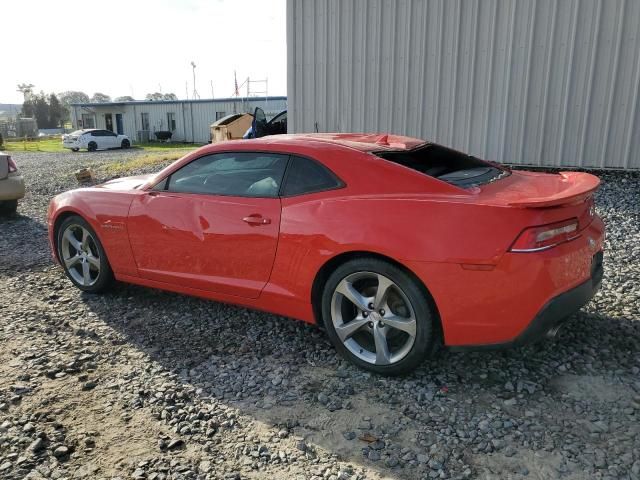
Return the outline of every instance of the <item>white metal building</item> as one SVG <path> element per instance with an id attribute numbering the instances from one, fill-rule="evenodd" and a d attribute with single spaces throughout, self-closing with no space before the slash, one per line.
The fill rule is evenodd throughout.
<path id="1" fill-rule="evenodd" d="M 207 143 L 210 138 L 209 126 L 218 119 L 232 113 L 252 113 L 256 107 L 261 107 L 269 118 L 287 108 L 287 97 L 260 97 L 211 99 L 207 100 L 146 101 L 74 104 L 71 107 L 71 118 L 74 128 L 98 128 L 126 134 L 134 141 L 155 140 L 154 133 L 158 131 L 173 131 L 172 141 L 200 143 Z"/>
<path id="2" fill-rule="evenodd" d="M 640 79 L 640 0 L 289 0 L 287 8 L 289 130 L 293 132 L 322 131 L 391 132 L 432 140 L 485 158 L 509 163 L 552 166 L 640 169 L 640 111 L 638 107 Z"/>

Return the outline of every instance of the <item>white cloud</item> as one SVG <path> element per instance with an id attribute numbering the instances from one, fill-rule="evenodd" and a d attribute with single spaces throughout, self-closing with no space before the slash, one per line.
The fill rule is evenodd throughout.
<path id="1" fill-rule="evenodd" d="M 185 82 L 188 82 L 189 98 L 193 89 L 190 61 L 196 62 L 196 85 L 201 98 L 210 98 L 212 80 L 216 98 L 230 96 L 233 92 L 233 71 L 237 71 L 239 85 L 249 76 L 253 79 L 269 78 L 269 95 L 286 95 L 286 0 L 129 0 L 53 2 L 49 0 L 23 0 L 3 4 L 2 37 L 16 41 L 5 43 L 0 76 L 0 102 L 22 102 L 22 96 L 15 90 L 18 83 L 33 83 L 37 91 L 56 92 L 67 90 L 80 90 L 90 95 L 97 91 L 113 96 L 132 95 L 139 99 L 161 87 L 164 93 L 174 92 L 180 99 L 185 97 Z"/>

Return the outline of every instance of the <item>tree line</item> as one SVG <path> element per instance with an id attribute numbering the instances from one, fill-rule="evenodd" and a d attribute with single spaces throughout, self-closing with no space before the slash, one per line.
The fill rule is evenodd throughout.
<path id="1" fill-rule="evenodd" d="M 32 84 L 20 84 L 17 89 L 22 92 L 25 98 L 20 116 L 24 117 L 35 118 L 39 128 L 58 128 L 70 120 L 70 105 L 77 103 L 105 103 L 112 102 L 112 98 L 108 95 L 98 92 L 94 93 L 91 97 L 82 91 L 66 91 L 58 94 L 52 93 L 46 94 L 42 91 L 34 93 Z M 172 93 L 163 94 L 159 92 L 155 92 L 145 95 L 145 101 L 178 100 L 177 96 Z M 114 99 L 115 102 L 121 102 L 136 101 L 132 96 L 119 96 Z"/>

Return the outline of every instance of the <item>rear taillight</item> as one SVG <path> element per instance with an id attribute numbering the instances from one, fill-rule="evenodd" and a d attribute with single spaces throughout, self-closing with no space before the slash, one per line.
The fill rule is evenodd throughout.
<path id="1" fill-rule="evenodd" d="M 11 173 L 17 172 L 17 166 L 14 160 L 10 157 L 8 157 L 8 172 Z"/>
<path id="2" fill-rule="evenodd" d="M 564 242 L 570 241 L 578 236 L 578 219 L 572 219 L 542 226 L 527 228 L 521 233 L 511 247 L 509 251 L 516 252 L 533 252 L 545 250 L 553 247 Z"/>

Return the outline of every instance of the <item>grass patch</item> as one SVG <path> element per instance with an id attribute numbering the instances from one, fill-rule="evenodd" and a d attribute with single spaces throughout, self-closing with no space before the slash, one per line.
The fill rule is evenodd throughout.
<path id="1" fill-rule="evenodd" d="M 30 140 L 18 139 L 5 139 L 4 144 L 0 149 L 7 152 L 16 151 L 60 153 L 61 152 L 70 152 L 70 150 L 63 148 L 60 135 L 53 137 L 47 137 Z M 152 143 L 135 144 L 131 147 L 136 150 L 142 150 L 145 152 L 156 152 L 177 151 L 188 152 L 201 146 L 196 144 L 170 143 L 150 142 Z"/>
<path id="2" fill-rule="evenodd" d="M 59 136 L 56 138 L 48 138 L 29 140 L 23 140 L 5 139 L 3 147 L 1 149 L 8 152 L 15 151 L 45 152 L 56 153 L 67 151 L 71 151 L 62 147 L 62 142 Z"/>
<path id="3" fill-rule="evenodd" d="M 126 174 L 136 170 L 161 164 L 176 160 L 184 156 L 187 152 L 184 150 L 167 150 L 167 151 L 156 153 L 151 153 L 134 157 L 127 160 L 117 161 L 108 164 L 101 168 L 108 176 L 118 176 Z"/>

